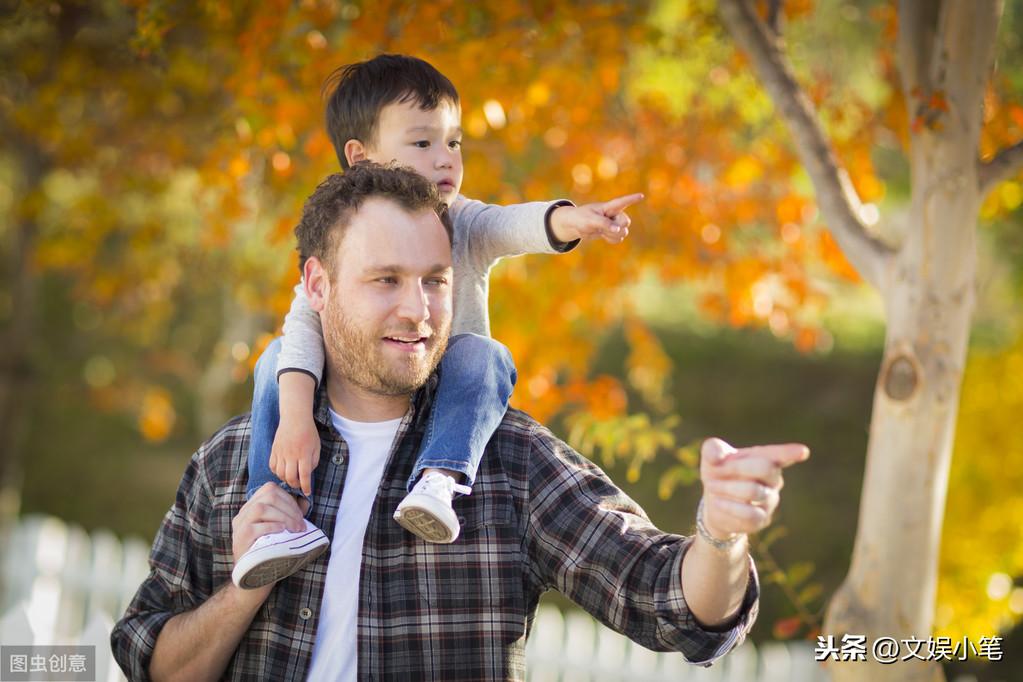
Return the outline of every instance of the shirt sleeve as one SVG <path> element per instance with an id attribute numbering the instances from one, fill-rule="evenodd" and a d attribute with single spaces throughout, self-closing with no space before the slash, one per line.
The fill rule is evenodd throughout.
<path id="1" fill-rule="evenodd" d="M 287 371 L 302 371 L 312 376 L 318 386 L 321 380 L 325 359 L 324 342 L 320 315 L 311 307 L 303 286 L 300 282 L 294 289 L 295 295 L 290 309 L 285 318 L 280 353 L 278 359 L 277 375 Z"/>
<path id="2" fill-rule="evenodd" d="M 129 680 L 150 680 L 149 667 L 157 639 L 164 626 L 173 616 L 196 608 L 210 597 L 212 584 L 211 565 L 212 543 L 209 533 L 205 532 L 212 507 L 209 491 L 201 474 L 201 450 L 194 455 L 181 481 L 174 504 L 165 516 L 156 537 L 149 561 L 151 571 L 139 588 L 120 621 L 114 627 L 110 636 L 113 656 Z"/>
<path id="3" fill-rule="evenodd" d="M 652 524 L 642 509 L 612 483 L 603 471 L 538 425 L 531 441 L 527 541 L 531 576 L 545 589 L 557 589 L 607 626 L 652 650 L 681 652 L 689 663 L 708 666 L 744 640 L 758 615 L 759 583 L 752 557 L 748 557 L 750 569 L 747 591 L 734 623 L 726 629 L 706 628 L 693 617 L 682 590 L 681 566 L 694 538 L 661 532 Z"/>
<path id="4" fill-rule="evenodd" d="M 566 200 L 543 202 L 533 202 L 504 206 L 488 204 L 460 196 L 452 208 L 452 219 L 458 231 L 466 241 L 466 251 L 476 272 L 487 272 L 492 264 L 501 258 L 526 254 L 554 254 L 569 252 L 578 245 L 579 240 L 564 243 L 557 240 L 550 228 L 550 214 L 556 207 L 574 204 Z"/>

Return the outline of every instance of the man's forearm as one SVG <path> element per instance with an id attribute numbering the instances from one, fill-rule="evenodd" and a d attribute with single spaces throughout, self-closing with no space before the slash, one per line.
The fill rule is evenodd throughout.
<path id="1" fill-rule="evenodd" d="M 730 625 L 737 615 L 748 587 L 749 573 L 748 545 L 745 537 L 726 550 L 716 549 L 696 533 L 692 544 L 683 559 L 681 571 L 682 587 L 686 602 L 692 614 L 701 625 L 715 628 Z"/>
<path id="2" fill-rule="evenodd" d="M 171 680 L 216 680 L 221 677 L 243 636 L 270 590 L 242 590 L 229 583 L 198 608 L 175 616 L 165 624 L 158 637 L 149 668 L 150 676 L 154 681 Z"/>

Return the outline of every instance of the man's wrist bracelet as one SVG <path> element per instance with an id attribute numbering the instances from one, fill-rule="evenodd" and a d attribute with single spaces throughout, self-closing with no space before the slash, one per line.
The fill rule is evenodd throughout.
<path id="1" fill-rule="evenodd" d="M 746 534 L 736 533 L 726 540 L 719 539 L 710 534 L 704 523 L 704 501 L 702 497 L 697 507 L 696 522 L 697 530 L 700 536 L 708 543 L 718 550 L 728 550 L 735 546 Z"/>

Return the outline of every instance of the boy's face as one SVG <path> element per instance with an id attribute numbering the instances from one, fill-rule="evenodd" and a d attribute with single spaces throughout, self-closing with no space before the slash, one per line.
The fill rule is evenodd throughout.
<path id="1" fill-rule="evenodd" d="M 459 193 L 463 177 L 463 168 L 461 150 L 462 133 L 459 106 L 449 100 L 442 100 L 434 110 L 423 110 L 414 102 L 393 103 L 381 109 L 375 141 L 365 147 L 365 158 L 383 164 L 394 161 L 411 167 L 437 185 L 441 198 L 450 206 Z"/>

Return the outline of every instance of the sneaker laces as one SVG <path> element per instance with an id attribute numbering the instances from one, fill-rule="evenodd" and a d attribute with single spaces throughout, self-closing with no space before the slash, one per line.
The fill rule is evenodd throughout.
<path id="1" fill-rule="evenodd" d="M 471 495 L 471 487 L 456 483 L 450 476 L 437 472 L 431 472 L 423 476 L 421 483 L 422 487 L 422 492 L 438 496 L 443 492 L 449 499 L 454 497 L 454 493 L 465 495 Z"/>
<path id="2" fill-rule="evenodd" d="M 301 531 L 296 532 L 286 529 L 272 533 L 265 534 L 255 540 L 248 551 L 274 543 L 279 540 L 286 539 L 291 536 L 299 535 L 308 531 L 308 525 Z"/>

